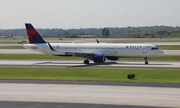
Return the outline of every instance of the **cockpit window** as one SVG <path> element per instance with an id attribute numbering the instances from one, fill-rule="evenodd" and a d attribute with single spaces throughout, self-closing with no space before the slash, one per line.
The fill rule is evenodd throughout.
<path id="1" fill-rule="evenodd" d="M 151 48 L 151 50 L 159 50 L 159 48 L 158 47 L 155 47 Z"/>

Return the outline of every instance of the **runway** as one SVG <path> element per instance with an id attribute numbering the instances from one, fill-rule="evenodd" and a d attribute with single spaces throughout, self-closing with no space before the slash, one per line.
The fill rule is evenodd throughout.
<path id="1" fill-rule="evenodd" d="M 83 61 L 50 61 L 44 60 L 46 61 L 32 60 L 0 60 L 0 66 L 3 67 L 34 67 L 55 68 L 145 68 L 168 69 L 180 69 L 180 62 L 149 62 L 148 66 L 147 64 L 146 66 L 143 61 L 141 62 L 134 62 L 120 61 L 116 62 L 108 61 L 106 63 L 100 64 L 96 64 L 92 62 L 88 65 L 83 64 Z"/>
<path id="2" fill-rule="evenodd" d="M 118 107 L 125 108 L 133 108 L 160 107 L 164 108 L 171 107 L 178 108 L 180 105 L 180 89 L 178 88 L 155 87 L 146 87 L 132 86 L 134 87 L 128 86 L 119 86 L 97 85 L 87 85 L 65 84 L 40 84 L 28 83 L 30 84 L 24 83 L 0 83 L 0 100 L 1 102 L 0 107 L 5 106 L 16 105 L 20 105 L 25 106 L 26 104 L 21 104 L 24 103 L 30 104 L 31 108 L 33 104 L 41 106 L 42 107 L 39 108 L 46 108 L 42 106 L 47 103 L 46 107 L 50 104 L 51 105 L 64 107 L 68 105 L 70 105 L 70 107 L 77 108 L 84 108 L 85 106 L 88 108 L 92 108 L 90 107 L 97 108 L 107 108 L 111 107 L 118 108 Z"/>
<path id="3" fill-rule="evenodd" d="M 0 49 L 0 54 L 44 54 L 36 51 L 34 51 L 27 49 Z"/>

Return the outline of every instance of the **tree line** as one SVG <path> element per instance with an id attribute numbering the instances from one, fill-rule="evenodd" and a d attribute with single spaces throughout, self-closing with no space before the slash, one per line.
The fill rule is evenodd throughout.
<path id="1" fill-rule="evenodd" d="M 44 37 L 60 37 L 73 38 L 86 37 L 84 38 L 93 37 L 110 37 L 129 38 L 159 38 L 180 37 L 180 27 L 164 26 L 150 26 L 152 27 L 146 26 L 148 27 L 127 27 L 121 28 L 117 27 L 95 28 L 90 28 L 72 29 L 66 29 L 68 30 L 62 29 L 57 29 L 59 28 L 51 29 L 37 29 L 38 32 Z M 0 29 L 0 36 L 12 37 L 17 36 L 26 36 L 27 34 L 25 29 Z"/>

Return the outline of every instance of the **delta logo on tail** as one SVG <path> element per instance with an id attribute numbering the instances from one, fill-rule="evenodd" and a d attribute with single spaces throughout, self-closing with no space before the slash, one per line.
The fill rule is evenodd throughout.
<path id="1" fill-rule="evenodd" d="M 34 28 L 31 24 L 27 23 L 24 25 L 26 26 L 26 30 L 28 35 L 29 42 L 32 44 L 39 43 L 46 43 L 41 37 L 39 34 Z"/>

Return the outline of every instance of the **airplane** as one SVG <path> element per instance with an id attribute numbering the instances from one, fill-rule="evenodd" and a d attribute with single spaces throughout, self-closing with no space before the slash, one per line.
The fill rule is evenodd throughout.
<path id="1" fill-rule="evenodd" d="M 81 57 L 85 58 L 84 63 L 85 64 L 89 64 L 89 60 L 91 60 L 95 63 L 105 63 L 106 59 L 111 60 L 119 60 L 119 58 L 144 58 L 145 62 L 145 64 L 148 64 L 148 58 L 154 58 L 162 56 L 165 53 L 156 46 L 151 44 L 141 43 L 99 43 L 98 39 L 97 42 L 98 43 L 51 43 L 44 41 L 44 40 L 33 26 L 29 23 L 25 23 L 25 25 L 29 41 L 29 44 L 24 44 L 23 47 L 29 49 L 37 51 L 43 53 L 55 56 L 72 56 Z"/>

